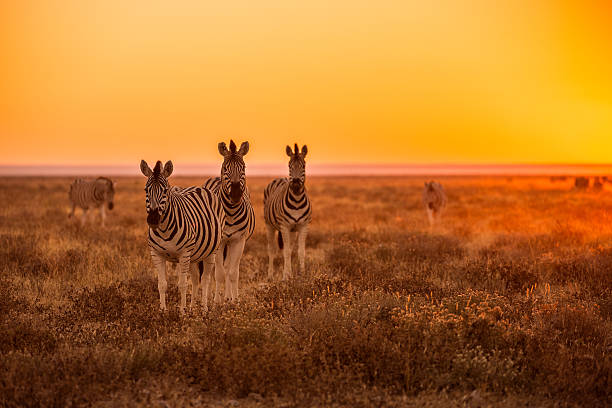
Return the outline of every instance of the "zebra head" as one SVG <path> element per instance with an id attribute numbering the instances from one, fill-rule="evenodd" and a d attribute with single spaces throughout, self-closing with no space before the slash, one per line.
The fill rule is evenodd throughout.
<path id="1" fill-rule="evenodd" d="M 302 148 L 301 153 L 296 142 L 293 152 L 290 146 L 286 146 L 286 154 L 290 157 L 289 164 L 289 186 L 294 194 L 300 194 L 304 191 L 305 177 L 305 157 L 308 150 L 306 144 Z"/>
<path id="2" fill-rule="evenodd" d="M 115 182 L 110 179 L 106 177 L 98 177 L 96 180 L 96 185 L 101 187 L 104 200 L 109 210 L 113 210 L 114 206 Z"/>
<path id="3" fill-rule="evenodd" d="M 158 160 L 153 170 L 151 170 L 146 161 L 142 160 L 140 164 L 141 172 L 148 178 L 145 187 L 146 197 L 147 223 L 152 229 L 156 229 L 159 225 L 162 214 L 165 212 L 168 200 L 168 193 L 170 186 L 167 179 L 173 172 L 173 165 L 171 161 L 166 162 L 162 169 L 162 162 Z"/>
<path id="4" fill-rule="evenodd" d="M 439 189 L 442 189 L 442 187 L 439 183 L 434 181 L 429 181 L 431 182 L 425 182 L 424 185 L 426 190 L 432 192 Z"/>
<path id="5" fill-rule="evenodd" d="M 230 147 L 228 151 L 225 142 L 219 142 L 218 147 L 219 152 L 224 158 L 221 170 L 221 187 L 225 196 L 229 196 L 232 203 L 235 204 L 239 203 L 246 187 L 245 164 L 243 158 L 249 150 L 249 142 L 243 142 L 238 150 L 233 140 L 230 140 Z"/>

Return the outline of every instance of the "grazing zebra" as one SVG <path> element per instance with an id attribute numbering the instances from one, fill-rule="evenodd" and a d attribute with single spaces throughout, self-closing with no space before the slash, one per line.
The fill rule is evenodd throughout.
<path id="1" fill-rule="evenodd" d="M 422 196 L 422 200 L 426 210 L 431 229 L 440 220 L 441 214 L 447 203 L 447 198 L 444 189 L 440 183 L 434 181 L 424 182 L 424 188 Z"/>
<path id="2" fill-rule="evenodd" d="M 273 263 L 276 250 L 274 235 L 278 230 L 278 248 L 283 250 L 284 265 L 283 270 L 283 281 L 292 276 L 291 265 L 291 257 L 292 247 L 297 234 L 299 268 L 302 274 L 305 268 L 305 243 L 311 217 L 311 206 L 305 187 L 305 157 L 308 150 L 305 144 L 300 152 L 297 143 L 293 152 L 288 145 L 285 151 L 289 157 L 289 178 L 278 178 L 269 183 L 264 192 L 264 216 L 267 228 L 268 252 L 269 259 L 268 272 L 268 278 L 273 280 Z"/>
<path id="3" fill-rule="evenodd" d="M 114 208 L 114 203 L 115 183 L 111 180 L 105 177 L 99 177 L 92 181 L 77 179 L 71 184 L 69 192 L 69 197 L 72 207 L 69 218 L 74 216 L 76 206 L 80 207 L 83 211 L 81 219 L 81 225 L 85 224 L 87 217 L 87 212 L 90 207 L 100 209 L 101 219 L 101 225 L 104 226 L 106 218 L 105 205 L 110 210 Z"/>
<path id="4" fill-rule="evenodd" d="M 245 166 L 243 157 L 249 151 L 249 142 L 243 142 L 238 150 L 235 144 L 231 139 L 229 151 L 224 142 L 218 144 L 219 153 L 224 157 L 220 177 L 210 178 L 202 186 L 211 190 L 220 198 L 225 214 L 225 222 L 223 230 L 223 237 L 215 267 L 216 273 L 215 302 L 220 300 L 220 283 L 225 276 L 225 299 L 238 299 L 239 267 L 246 241 L 252 236 L 255 226 L 255 215 L 250 199 L 250 194 L 246 185 Z"/>
<path id="5" fill-rule="evenodd" d="M 152 171 L 143 159 L 140 164 L 141 172 L 148 178 L 145 187 L 148 230 L 148 242 L 153 263 L 158 271 L 158 287 L 160 298 L 160 308 L 166 311 L 166 260 L 179 265 L 179 288 L 181 296 L 179 308 L 182 314 L 186 305 L 187 271 L 191 272 L 193 289 L 190 307 L 195 307 L 200 281 L 200 272 L 204 271 L 204 283 L 202 289 L 202 302 L 204 310 L 207 310 L 208 288 L 213 272 L 215 257 L 222 238 L 222 229 L 224 221 L 224 212 L 218 197 L 209 190 L 201 187 L 171 188 L 167 180 L 173 170 L 172 162 L 168 160 L 162 169 L 162 164 L 159 160 Z"/>

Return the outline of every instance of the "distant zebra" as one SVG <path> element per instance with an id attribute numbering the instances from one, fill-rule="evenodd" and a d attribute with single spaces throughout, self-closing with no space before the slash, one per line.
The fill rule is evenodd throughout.
<path id="1" fill-rule="evenodd" d="M 574 185 L 576 189 L 587 189 L 589 186 L 590 182 L 588 177 L 584 177 L 580 176 L 575 178 Z"/>
<path id="2" fill-rule="evenodd" d="M 603 188 L 603 183 L 600 177 L 594 177 L 593 184 L 593 190 L 597 191 L 601 191 Z"/>
<path id="3" fill-rule="evenodd" d="M 238 299 L 239 268 L 246 241 L 252 236 L 255 226 L 255 215 L 250 199 L 250 193 L 246 185 L 245 164 L 243 158 L 249 151 L 249 142 L 243 142 L 239 150 L 231 139 L 229 151 L 224 142 L 218 144 L 218 151 L 224 158 L 221 168 L 221 176 L 208 179 L 202 187 L 209 189 L 219 196 L 225 213 L 225 222 L 223 232 L 223 239 L 220 245 L 219 255 L 216 260 L 215 273 L 216 282 L 215 293 L 215 301 L 220 301 L 220 283 L 225 277 L 225 299 Z"/>
<path id="4" fill-rule="evenodd" d="M 74 216 L 76 206 L 80 207 L 83 211 L 81 219 L 81 225 L 85 224 L 87 217 L 87 212 L 90 208 L 99 208 L 101 216 L 101 225 L 104 226 L 106 218 L 105 205 L 111 211 L 114 206 L 115 183 L 111 180 L 105 177 L 99 177 L 92 181 L 88 181 L 81 179 L 77 179 L 71 184 L 69 192 L 69 200 L 72 206 L 69 218 Z"/>
<path id="5" fill-rule="evenodd" d="M 305 157 L 308 150 L 305 144 L 300 152 L 296 143 L 293 152 L 288 145 L 285 151 L 289 157 L 289 178 L 278 178 L 269 183 L 264 192 L 264 216 L 267 228 L 268 254 L 269 258 L 268 273 L 268 278 L 273 280 L 273 264 L 276 248 L 274 235 L 278 230 L 278 248 L 283 250 L 284 265 L 282 278 L 285 280 L 292 276 L 291 257 L 292 247 L 297 234 L 299 269 L 302 274 L 305 269 L 305 244 L 312 212 L 310 203 L 305 186 Z"/>
<path id="6" fill-rule="evenodd" d="M 422 200 L 426 210 L 431 229 L 440 220 L 441 214 L 447 203 L 447 197 L 443 187 L 440 183 L 434 181 L 424 182 L 424 188 L 422 196 Z"/>
<path id="7" fill-rule="evenodd" d="M 158 271 L 158 289 L 160 297 L 160 308 L 166 311 L 166 260 L 179 265 L 179 288 L 181 296 L 179 308 L 182 314 L 186 305 L 187 271 L 191 272 L 193 289 L 190 307 L 194 308 L 199 289 L 200 272 L 204 272 L 204 283 L 202 289 L 202 307 L 207 310 L 208 290 L 217 251 L 222 238 L 222 230 L 225 216 L 219 198 L 209 190 L 201 187 L 171 188 L 167 180 L 173 170 L 172 161 L 167 161 L 162 170 L 162 164 L 159 160 L 152 171 L 143 159 L 140 164 L 141 172 L 148 178 L 145 187 L 148 230 L 148 242 L 153 263 Z"/>

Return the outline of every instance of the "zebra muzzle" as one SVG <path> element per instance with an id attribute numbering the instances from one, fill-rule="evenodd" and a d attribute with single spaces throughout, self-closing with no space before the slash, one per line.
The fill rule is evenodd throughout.
<path id="1" fill-rule="evenodd" d="M 243 194 L 242 187 L 241 189 L 240 183 L 233 183 L 231 184 L 230 193 L 230 199 L 231 199 L 233 203 L 238 203 L 240 200 Z"/>
<path id="2" fill-rule="evenodd" d="M 147 222 L 150 227 L 154 229 L 158 227 L 160 219 L 160 216 L 158 211 L 157 210 L 153 210 L 148 213 L 147 220 Z"/>
<path id="3" fill-rule="evenodd" d="M 294 193 L 300 193 L 302 190 L 304 185 L 300 179 L 292 179 L 289 186 Z"/>

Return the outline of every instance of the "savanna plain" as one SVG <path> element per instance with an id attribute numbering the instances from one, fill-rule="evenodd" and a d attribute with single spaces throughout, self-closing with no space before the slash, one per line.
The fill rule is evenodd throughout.
<path id="1" fill-rule="evenodd" d="M 266 238 L 262 204 L 264 187 L 272 178 L 247 179 L 257 217 L 256 231 L 248 243 L 240 267 L 240 301 L 212 306 L 206 314 L 199 308 L 180 317 L 176 274 L 169 274 L 168 312 L 160 313 L 157 283 L 146 242 L 147 231 L 143 177 L 118 178 L 115 209 L 109 212 L 106 228 L 100 229 L 97 217 L 83 227 L 69 217 L 68 190 L 71 178 L 0 178 L 0 342 L 0 406 L 8 406 L 426 406 L 544 406 L 609 406 L 612 402 L 612 191 L 574 191 L 570 180 L 553 183 L 545 177 L 442 177 L 449 201 L 440 225 L 430 231 L 420 198 L 424 177 L 308 177 L 307 186 L 313 207 L 313 219 L 307 241 L 307 271 L 286 282 L 280 281 L 281 257 L 276 258 L 277 280 L 268 282 Z M 179 186 L 200 185 L 204 179 L 172 177 L 169 182 Z"/>

